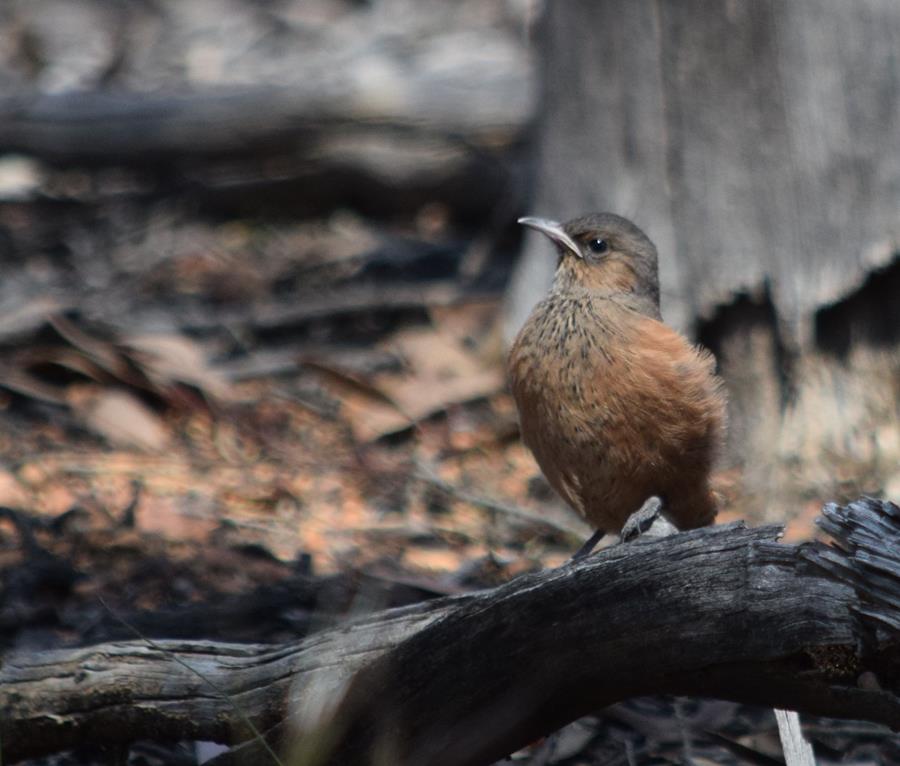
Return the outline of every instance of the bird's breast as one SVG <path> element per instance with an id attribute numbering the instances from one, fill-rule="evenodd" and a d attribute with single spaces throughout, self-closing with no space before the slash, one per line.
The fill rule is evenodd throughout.
<path id="1" fill-rule="evenodd" d="M 514 386 L 519 385 L 534 389 L 551 388 L 554 396 L 579 388 L 584 378 L 593 375 L 611 356 L 611 347 L 616 335 L 611 321 L 590 301 L 584 298 L 564 296 L 550 296 L 539 304 L 523 328 L 510 354 L 510 373 Z"/>
<path id="2" fill-rule="evenodd" d="M 609 367 L 613 354 L 616 335 L 608 321 L 604 322 L 597 308 L 584 299 L 552 295 L 539 305 L 523 328 L 510 354 L 509 377 L 524 426 L 573 436 L 585 426 L 597 426 L 603 414 L 594 408 L 585 409 L 585 401 L 595 401 L 598 384 L 605 378 L 604 369 Z M 587 419 L 592 423 L 581 423 Z"/>

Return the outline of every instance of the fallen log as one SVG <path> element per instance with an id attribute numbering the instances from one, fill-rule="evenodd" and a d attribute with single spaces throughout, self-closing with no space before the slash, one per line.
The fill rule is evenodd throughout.
<path id="1" fill-rule="evenodd" d="M 139 739 L 208 739 L 235 744 L 250 738 L 244 714 L 260 729 L 278 726 L 275 744 L 305 763 L 372 764 L 374 753 L 394 764 L 487 764 L 572 720 L 621 699 L 653 693 L 707 696 L 843 718 L 864 719 L 900 729 L 900 544 L 900 507 L 865 498 L 845 507 L 826 506 L 821 524 L 836 543 L 779 544 L 779 527 L 748 528 L 732 524 L 615 546 L 580 562 L 520 577 L 496 589 L 372 615 L 284 646 L 229 645 L 212 642 L 117 642 L 79 649 L 10 653 L 0 669 L 0 730 L 6 762 L 61 750 L 82 742 L 126 743 Z M 255 758 L 255 742 L 242 757 Z"/>
<path id="2" fill-rule="evenodd" d="M 131 186 L 145 195 L 161 181 L 186 190 L 205 205 L 256 209 L 260 197 L 283 213 L 323 212 L 350 205 L 382 214 L 398 210 L 417 211 L 426 200 L 444 203 L 469 215 L 482 215 L 519 191 L 520 155 L 528 125 L 528 109 L 518 103 L 511 109 L 485 113 L 481 102 L 506 103 L 492 82 L 482 88 L 470 90 L 469 103 L 457 107 L 468 119 L 447 121 L 445 112 L 388 110 L 361 111 L 356 103 L 330 102 L 322 95 L 302 88 L 262 86 L 159 95 L 106 91 L 24 95 L 0 99 L 0 153 L 20 153 L 42 161 L 49 167 L 96 169 L 115 167 L 136 171 Z"/>

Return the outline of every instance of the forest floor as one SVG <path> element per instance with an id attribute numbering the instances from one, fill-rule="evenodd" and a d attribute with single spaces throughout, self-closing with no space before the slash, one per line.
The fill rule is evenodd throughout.
<path id="1" fill-rule="evenodd" d="M 317 227 L 316 279 L 309 279 L 310 263 L 291 254 L 283 268 L 216 235 L 236 236 L 232 225 L 175 247 L 168 257 L 104 282 L 113 285 L 124 321 L 92 319 L 80 306 L 77 283 L 17 302 L 0 318 L 6 337 L 1 356 L 0 505 L 16 510 L 0 521 L 0 568 L 7 573 L 35 559 L 32 544 L 70 564 L 77 577 L 61 592 L 36 578 L 28 601 L 39 625 L 79 630 L 66 622 L 70 599 L 90 601 L 101 595 L 112 608 L 147 609 L 245 591 L 254 585 L 272 582 L 298 566 L 320 575 L 353 570 L 378 578 L 401 578 L 443 593 L 562 563 L 591 530 L 552 493 L 518 436 L 515 408 L 506 387 L 498 325 L 501 295 L 496 277 L 467 284 L 449 272 L 413 279 L 395 274 L 372 278 L 380 263 L 398 257 L 373 229 L 350 238 L 380 245 L 351 255 L 328 239 L 345 237 L 344 224 Z M 727 499 L 719 521 L 743 518 L 735 470 L 717 475 Z M 818 504 L 812 502 L 788 526 L 788 539 L 809 537 Z M 428 275 L 435 242 L 416 241 L 412 231 L 402 241 Z M 166 330 L 140 328 L 140 316 L 167 317 Z M 199 331 L 185 316 L 203 312 L 206 329 Z M 101 299 L 88 289 L 88 306 Z"/>
<path id="2" fill-rule="evenodd" d="M 533 107 L 527 31 L 530 4 L 480 0 L 461 3 L 206 2 L 121 4 L 53 2 L 54 14 L 42 13 L 38 3 L 14 2 L 0 11 L 0 81 L 13 100 L 0 143 L 34 140 L 53 162 L 7 152 L 0 159 L 0 650 L 36 650 L 133 636 L 121 621 L 149 636 L 274 642 L 295 639 L 326 620 L 489 585 L 564 562 L 592 531 L 553 494 L 518 435 L 515 408 L 506 387 L 500 325 L 503 294 L 519 246 L 515 216 L 526 213 L 524 143 Z M 733 739 L 777 755 L 773 716 L 726 703 L 638 700 L 570 728 L 533 762 L 574 765 L 586 753 L 600 763 L 681 763 L 692 737 L 694 762 L 740 762 L 709 730 L 733 725 Z M 215 156 L 208 146 L 167 146 L 164 117 L 182 116 L 191 102 L 171 95 L 238 85 L 294 87 L 301 98 L 319 80 L 332 89 L 306 105 L 332 100 L 333 126 L 314 113 L 286 150 L 265 132 L 245 141 L 240 158 Z M 94 122 L 125 154 L 134 136 L 169 154 L 165 163 L 143 156 L 141 143 L 122 163 L 65 111 L 73 105 L 115 118 Z M 715 481 L 725 500 L 719 521 L 764 521 L 742 495 L 740 469 L 723 465 Z M 787 522 L 786 540 L 815 536 L 814 520 L 827 497 L 803 496 Z M 204 138 L 243 134 L 188 120 Z M 126 112 L 159 130 L 115 129 Z M 43 103 L 38 97 L 69 92 L 101 98 Z M 449 93 L 469 106 L 459 110 L 439 101 Z M 78 764 L 105 762 L 93 752 L 70 760 Z M 144 94 L 163 93 L 145 111 Z M 823 739 L 838 730 L 823 722 Z M 138 94 L 120 103 L 106 97 Z"/>

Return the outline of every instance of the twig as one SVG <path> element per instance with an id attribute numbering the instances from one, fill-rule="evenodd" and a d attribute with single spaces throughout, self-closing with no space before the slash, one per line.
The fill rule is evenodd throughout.
<path id="1" fill-rule="evenodd" d="M 776 709 L 774 710 L 786 766 L 817 766 L 811 744 L 804 736 L 801 728 L 798 712 Z"/>
<path id="2" fill-rule="evenodd" d="M 413 462 L 415 467 L 413 477 L 438 489 L 461 501 L 540 526 L 548 527 L 580 539 L 584 537 L 585 530 L 573 524 L 569 524 L 564 521 L 541 516 L 520 508 L 478 495 L 473 494 L 442 479 L 427 465 L 418 460 Z"/>

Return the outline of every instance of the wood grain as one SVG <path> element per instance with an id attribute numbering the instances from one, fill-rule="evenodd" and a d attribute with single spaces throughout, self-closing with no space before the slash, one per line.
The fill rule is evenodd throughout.
<path id="1" fill-rule="evenodd" d="M 287 749 L 316 749 L 328 763 L 370 763 L 373 753 L 391 752 L 394 764 L 487 764 L 574 719 L 620 699 L 656 692 L 716 697 L 838 717 L 865 719 L 900 728 L 897 658 L 900 635 L 900 507 L 864 499 L 845 508 L 828 506 L 823 525 L 839 544 L 782 545 L 775 542 L 778 528 L 712 527 L 650 541 L 615 546 L 574 565 L 527 575 L 493 590 L 374 615 L 285 646 L 225 645 L 212 642 L 158 642 L 204 674 L 228 700 L 164 653 L 142 642 L 119 642 L 80 649 L 8 654 L 0 671 L 0 733 L 7 762 L 69 747 L 89 737 L 94 742 L 198 738 L 235 743 L 250 738 L 234 708 L 238 706 L 262 729 L 287 720 L 306 737 L 281 739 Z"/>

